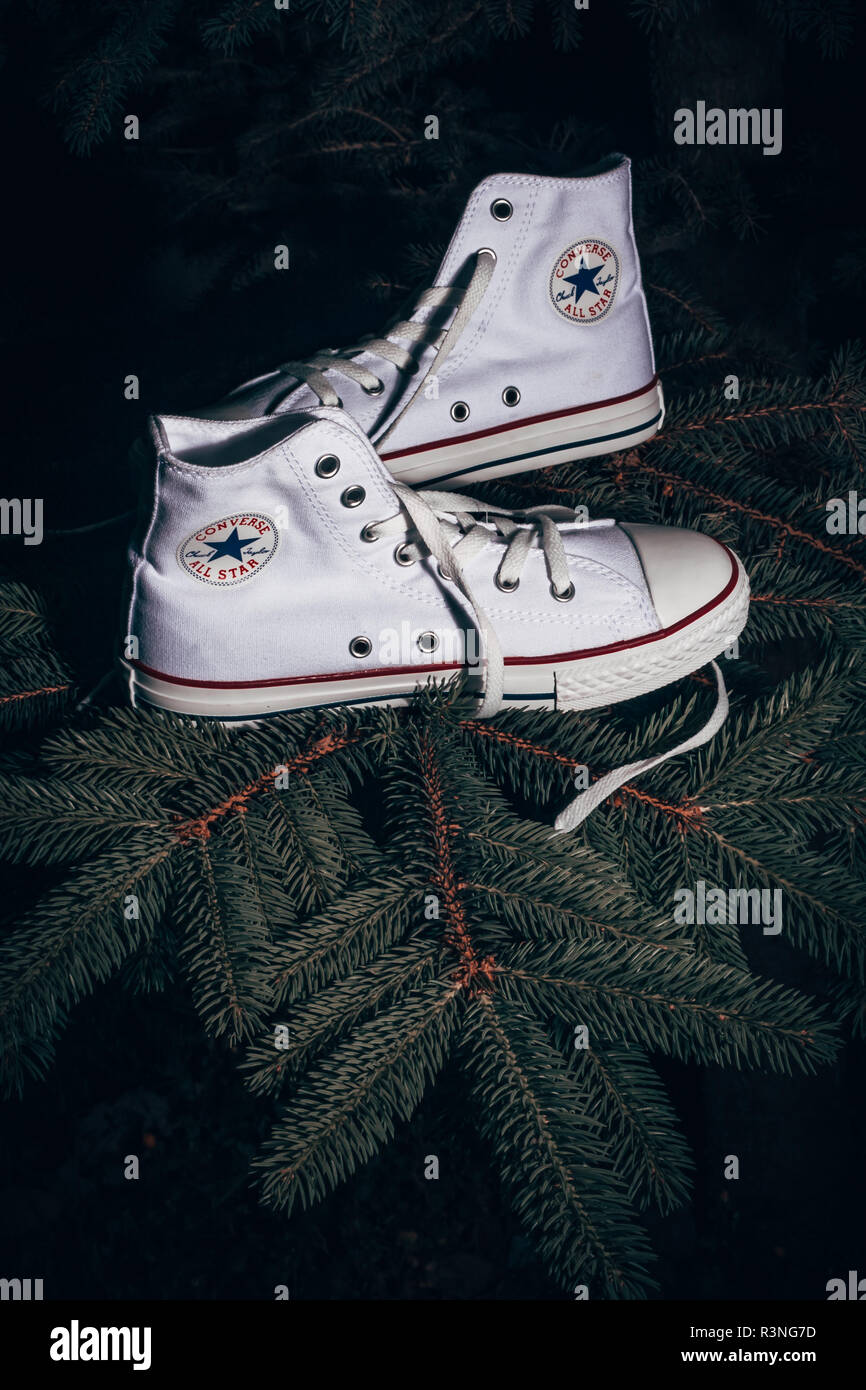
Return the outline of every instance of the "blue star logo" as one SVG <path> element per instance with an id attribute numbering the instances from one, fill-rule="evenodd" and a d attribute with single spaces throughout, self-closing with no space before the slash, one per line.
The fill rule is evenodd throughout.
<path id="1" fill-rule="evenodd" d="M 596 278 L 603 268 L 603 264 L 591 269 L 586 266 L 583 256 L 581 258 L 578 270 L 575 275 L 564 277 L 564 281 L 574 286 L 574 294 L 575 304 L 579 301 L 583 294 L 588 292 L 597 297 L 600 292 L 596 283 Z"/>
<path id="2" fill-rule="evenodd" d="M 227 556 L 241 564 L 244 558 L 242 552 L 244 548 L 260 538 L 255 534 L 244 538 L 240 538 L 237 526 L 235 526 L 231 533 L 222 541 L 216 543 L 208 542 L 209 548 L 214 552 L 208 557 L 210 563 Z"/>

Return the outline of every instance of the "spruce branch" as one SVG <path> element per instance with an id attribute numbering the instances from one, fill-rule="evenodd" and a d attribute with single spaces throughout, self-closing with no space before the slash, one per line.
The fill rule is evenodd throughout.
<path id="1" fill-rule="evenodd" d="M 452 1046 L 461 984 L 449 978 L 421 986 L 407 998 L 356 1029 L 307 1074 L 253 1166 L 258 1172 L 263 1201 L 289 1215 L 296 1202 L 307 1208 L 376 1154 L 381 1144 L 392 1137 L 398 1122 L 410 1119 L 428 1084 L 443 1067 Z"/>
<path id="2" fill-rule="evenodd" d="M 442 944 L 427 937 L 407 941 L 380 955 L 356 973 L 332 982 L 327 990 L 320 990 L 292 1007 L 285 1017 L 289 1035 L 289 1045 L 276 1049 L 273 1034 L 266 1034 L 247 1049 L 242 1066 L 250 1089 L 258 1093 L 277 1091 L 313 1057 L 371 1015 L 433 979 L 441 962 Z"/>
<path id="3" fill-rule="evenodd" d="M 688 1059 L 745 1069 L 768 1066 L 788 1074 L 795 1068 L 810 1073 L 833 1058 L 837 1049 L 833 1030 L 821 1013 L 792 991 L 756 982 L 747 972 L 682 953 L 675 957 L 652 946 L 601 946 L 595 942 L 575 940 L 552 947 L 521 947 L 497 967 L 497 980 L 506 996 L 551 1012 L 565 1023 L 584 1022 L 592 1035 L 607 1041 L 625 1040 L 662 1051 L 683 1061 Z"/>
<path id="4" fill-rule="evenodd" d="M 149 833 L 132 846 L 109 852 L 75 870 L 62 885 L 46 894 L 26 920 L 0 943 L 0 1084 L 5 1092 L 21 1091 L 26 1076 L 43 1076 L 53 1056 L 54 1043 L 71 1007 L 119 970 L 143 942 L 147 942 L 164 914 L 169 884 L 167 865 L 172 845 L 165 836 L 161 842 Z"/>
<path id="5" fill-rule="evenodd" d="M 597 1121 L 587 1115 L 580 1092 L 530 1012 L 517 1002 L 481 993 L 470 1006 L 461 1047 L 482 1132 L 492 1146 L 516 1212 L 532 1236 L 553 1276 L 567 1289 L 579 1282 L 589 1283 L 589 1296 L 640 1298 L 653 1286 L 645 1271 L 652 1258 L 644 1232 L 636 1224 L 628 1206 L 626 1191 L 614 1172 L 606 1139 Z"/>
<path id="6" fill-rule="evenodd" d="M 627 1186 L 630 1199 L 643 1208 L 655 1206 L 665 1213 L 682 1205 L 688 1198 L 694 1162 L 681 1133 L 679 1124 L 656 1074 L 644 1056 L 635 1048 L 608 1042 L 604 1047 L 574 1048 L 574 1037 L 561 1024 L 557 1031 L 569 1058 L 570 1069 L 583 1091 L 585 1112 L 603 1123 L 616 1171 Z"/>
<path id="7" fill-rule="evenodd" d="M 55 650 L 43 600 L 26 585 L 14 580 L 2 580 L 0 584 L 0 731 L 19 732 L 59 721 L 66 712 L 74 692 L 74 686 L 63 662 Z"/>
<path id="8" fill-rule="evenodd" d="M 271 935 L 252 865 L 246 866 L 239 845 L 243 837 L 241 821 L 235 820 L 215 844 L 199 838 L 185 847 L 179 856 L 177 885 L 173 897 L 173 915 L 182 927 L 183 941 L 179 956 L 191 979 L 196 1006 L 207 1033 L 236 1045 L 251 1037 L 261 1026 L 271 1001 L 270 979 Z"/>

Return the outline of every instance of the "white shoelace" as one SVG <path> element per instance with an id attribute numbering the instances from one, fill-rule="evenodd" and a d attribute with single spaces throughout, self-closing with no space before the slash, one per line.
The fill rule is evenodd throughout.
<path id="1" fill-rule="evenodd" d="M 694 735 L 661 754 L 620 766 L 599 779 L 570 802 L 556 818 L 555 831 L 562 833 L 569 832 L 581 824 L 598 805 L 619 788 L 654 767 L 676 756 L 692 751 L 708 742 L 721 727 L 728 715 L 729 703 L 722 672 L 717 662 L 711 662 L 717 685 L 717 700 L 709 719 Z"/>
<path id="2" fill-rule="evenodd" d="M 370 539 L 414 530 L 417 540 L 411 537 L 400 547 L 407 563 L 428 554 L 436 560 L 442 577 L 454 583 L 471 609 L 481 638 L 483 689 L 477 715 L 482 718 L 493 716 L 504 706 L 504 660 L 498 637 L 465 576 L 463 564 L 491 543 L 490 524 L 506 542 L 496 578 L 506 592 L 516 588 L 530 549 L 542 549 L 553 593 L 563 601 L 569 601 L 575 594 L 558 525 L 563 521 L 587 530 L 614 526 L 613 519 L 583 520 L 571 509 L 557 506 L 539 506 L 517 512 L 489 505 L 464 494 L 432 490 L 413 490 L 395 481 L 392 486 L 413 526 L 407 529 L 406 517 L 400 513 L 365 528 Z M 621 786 L 671 758 L 700 747 L 712 738 L 727 718 L 729 704 L 722 673 L 716 662 L 711 662 L 717 681 L 717 701 L 711 716 L 700 730 L 668 751 L 612 770 L 583 792 L 579 793 L 557 817 L 554 830 L 563 834 L 576 828 L 597 806 Z M 474 518 L 483 517 L 487 526 Z"/>
<path id="3" fill-rule="evenodd" d="M 417 364 L 410 351 L 391 340 L 397 338 L 415 344 L 431 337 L 431 324 L 410 319 L 398 323 L 388 330 L 390 337 L 370 338 L 348 348 L 317 353 L 307 361 L 291 361 L 281 364 L 276 370 L 308 385 L 324 406 L 338 407 L 342 404 L 339 395 L 325 374 L 326 370 L 336 372 L 357 383 L 370 395 L 380 395 L 384 389 L 382 380 L 367 366 L 353 359 L 362 352 L 388 360 L 403 372 L 416 370 Z M 379 449 L 436 373 L 456 344 L 489 285 L 496 259 L 494 252 L 485 248 L 476 252 L 476 266 L 465 290 L 454 286 L 434 287 L 425 291 L 418 300 L 414 311 L 457 306 L 451 325 L 431 340 L 438 346 L 435 357 L 416 389 L 383 434 L 375 442 Z"/>

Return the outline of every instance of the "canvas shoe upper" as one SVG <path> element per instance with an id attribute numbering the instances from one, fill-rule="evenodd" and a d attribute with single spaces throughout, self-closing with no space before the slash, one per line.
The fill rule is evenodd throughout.
<path id="1" fill-rule="evenodd" d="M 201 414 L 212 419 L 248 418 L 307 409 L 318 404 L 342 405 L 370 436 L 395 478 L 411 484 L 447 485 L 490 478 L 632 446 L 655 434 L 663 419 L 663 398 L 655 370 L 651 337 L 632 222 L 630 160 L 618 154 L 603 162 L 600 171 L 577 179 L 498 174 L 483 180 L 471 195 L 431 289 L 422 294 L 412 313 L 379 337 L 345 349 L 318 352 L 307 362 L 292 362 L 247 383 Z"/>
<path id="2" fill-rule="evenodd" d="M 576 709 L 608 704 L 655 688 L 696 669 L 728 646 L 747 619 L 748 583 L 743 568 L 727 548 L 697 533 L 669 528 L 619 525 L 562 508 L 535 508 L 515 515 L 458 494 L 412 490 L 394 481 L 358 424 L 339 408 L 317 407 L 311 412 L 229 423 L 160 416 L 150 422 L 157 463 L 147 481 L 145 511 L 132 547 L 126 650 L 132 700 L 196 716 L 244 720 L 299 707 L 407 700 L 421 683 L 464 671 L 482 717 L 506 705 Z M 721 675 L 716 719 L 725 717 Z"/>

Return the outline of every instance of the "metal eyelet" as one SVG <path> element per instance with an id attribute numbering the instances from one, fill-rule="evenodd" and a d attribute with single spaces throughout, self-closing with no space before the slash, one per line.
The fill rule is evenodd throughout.
<path id="1" fill-rule="evenodd" d="M 568 602 L 574 597 L 575 591 L 575 587 L 573 583 L 569 583 L 568 587 L 564 591 L 559 592 L 552 583 L 549 590 L 554 598 L 560 602 Z"/>
<path id="2" fill-rule="evenodd" d="M 452 406 L 450 410 L 451 417 L 457 422 L 462 422 L 469 418 L 470 413 L 470 409 L 466 403 L 462 401 L 457 401 Z"/>
<path id="3" fill-rule="evenodd" d="M 495 577 L 495 585 L 502 591 L 508 593 L 513 592 L 518 589 L 520 583 L 520 579 L 510 580 L 503 580 L 498 573 Z"/>
<path id="4" fill-rule="evenodd" d="M 340 468 L 340 461 L 338 457 L 332 454 L 326 454 L 318 459 L 315 466 L 315 473 L 322 478 L 330 478 L 336 475 Z"/>
<path id="5" fill-rule="evenodd" d="M 416 557 L 407 554 L 408 548 L 407 543 L 402 543 L 395 549 L 394 558 L 397 564 L 406 567 L 416 563 Z"/>
<path id="6" fill-rule="evenodd" d="M 374 542 L 380 538 L 375 524 L 368 524 L 361 529 L 360 537 L 364 542 Z"/>
<path id="7" fill-rule="evenodd" d="M 502 398 L 503 402 L 506 406 L 513 407 L 519 403 L 521 397 L 519 389 L 514 386 L 507 386 L 502 393 Z"/>
<path id="8" fill-rule="evenodd" d="M 360 505 L 364 502 L 366 495 L 365 489 L 356 485 L 345 490 L 341 496 L 341 504 L 348 508 L 354 508 Z"/>
<path id="9" fill-rule="evenodd" d="M 506 199 L 502 198 L 498 198 L 491 204 L 490 211 L 495 220 L 502 222 L 506 221 L 512 216 L 513 210 L 512 204 Z"/>
<path id="10" fill-rule="evenodd" d="M 439 636 L 431 631 L 420 634 L 417 640 L 417 644 L 420 650 L 426 654 L 431 654 L 437 650 L 440 644 Z"/>
<path id="11" fill-rule="evenodd" d="M 362 636 L 356 636 L 349 642 L 349 650 L 351 655 L 356 658 L 364 658 L 369 656 L 372 651 L 372 643 L 369 638 Z"/>
<path id="12" fill-rule="evenodd" d="M 384 382 L 379 381 L 377 386 L 373 387 L 364 387 L 362 388 L 368 396 L 377 397 L 383 393 L 384 389 Z"/>

